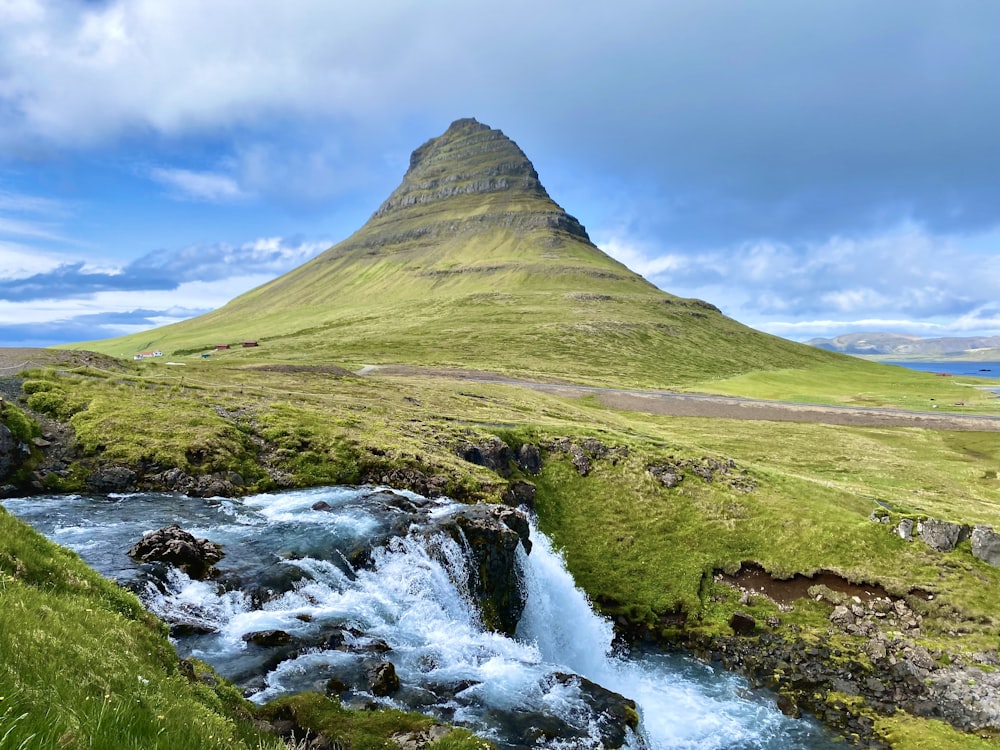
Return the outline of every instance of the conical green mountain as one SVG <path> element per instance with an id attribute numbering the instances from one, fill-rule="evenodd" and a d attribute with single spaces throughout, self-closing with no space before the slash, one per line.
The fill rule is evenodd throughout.
<path id="1" fill-rule="evenodd" d="M 583 381 L 667 385 L 764 369 L 806 367 L 831 360 L 830 354 L 754 331 L 726 317 L 707 302 L 679 299 L 660 290 L 594 246 L 582 225 L 549 197 L 526 154 L 502 132 L 464 118 L 414 151 L 404 180 L 360 230 L 306 264 L 204 316 L 145 333 L 95 344 L 91 348 L 121 356 L 156 347 L 169 356 L 195 355 L 221 343 L 259 340 L 260 350 L 234 352 L 223 356 L 348 363 L 401 363 L 486 369 Z"/>

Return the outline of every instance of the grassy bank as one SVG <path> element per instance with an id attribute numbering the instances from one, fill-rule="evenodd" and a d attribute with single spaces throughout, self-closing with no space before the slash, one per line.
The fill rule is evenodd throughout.
<path id="1" fill-rule="evenodd" d="M 166 637 L 165 627 L 143 609 L 137 599 L 87 568 L 75 555 L 55 546 L 0 509 L 0 748 L 122 748 L 175 750 L 179 748 L 249 749 L 285 748 L 279 739 L 260 734 L 254 727 L 248 707 L 233 689 L 188 680 L 179 668 L 177 657 Z"/>

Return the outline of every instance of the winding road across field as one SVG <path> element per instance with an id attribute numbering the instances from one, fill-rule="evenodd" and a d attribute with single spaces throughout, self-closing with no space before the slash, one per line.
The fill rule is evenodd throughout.
<path id="1" fill-rule="evenodd" d="M 972 431 L 1000 431 L 1000 416 L 971 415 L 937 411 L 911 411 L 896 409 L 783 402 L 756 399 L 652 390 L 621 389 L 509 378 L 492 372 L 395 365 L 368 365 L 357 371 L 357 375 L 383 377 L 429 377 L 516 386 L 564 396 L 593 396 L 609 408 L 669 416 L 816 423 L 860 427 L 914 427 L 926 429 Z M 0 395 L 9 390 L 5 397 L 13 399 L 20 387 L 12 376 L 24 369 L 58 363 L 101 368 L 121 367 L 121 362 L 94 353 L 58 351 L 42 349 L 0 349 Z M 318 365 L 298 365 L 297 370 L 324 369 Z"/>
<path id="2" fill-rule="evenodd" d="M 937 411 L 911 411 L 896 409 L 783 402 L 747 398 L 648 390 L 623 389 L 548 382 L 541 382 L 510 378 L 495 373 L 395 365 L 375 366 L 369 365 L 357 372 L 362 375 L 438 377 L 517 386 L 550 393 L 571 396 L 591 395 L 610 408 L 669 416 L 816 423 L 860 427 L 913 427 L 926 429 L 972 431 L 1000 431 L 1000 416 L 970 415 Z"/>

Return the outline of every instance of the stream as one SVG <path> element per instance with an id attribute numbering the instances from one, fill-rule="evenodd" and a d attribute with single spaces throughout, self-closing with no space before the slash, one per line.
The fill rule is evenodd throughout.
<path id="1" fill-rule="evenodd" d="M 177 653 L 205 660 L 258 704 L 296 691 L 313 690 L 338 695 L 345 706 L 360 708 L 374 704 L 419 711 L 478 732 L 503 748 L 601 748 L 603 715 L 598 709 L 609 690 L 636 702 L 641 719 L 638 735 L 629 733 L 625 746 L 655 750 L 819 750 L 845 746 L 813 720 L 787 718 L 775 707 L 773 694 L 751 689 L 743 678 L 683 656 L 648 650 L 614 654 L 612 624 L 594 613 L 547 537 L 530 524 L 531 551 L 517 547 L 518 579 L 527 596 L 514 638 L 484 629 L 469 591 L 463 586 L 470 558 L 460 542 L 427 529 L 398 532 L 398 517 L 375 501 L 372 488 L 329 487 L 230 499 L 205 499 L 154 493 L 102 496 L 45 496 L 3 501 L 4 507 L 56 542 L 75 551 L 97 571 L 136 591 L 148 608 L 169 623 Z M 125 553 L 144 533 L 172 524 L 224 546 L 216 578 L 197 582 L 173 567 L 135 563 Z M 363 687 L 363 675 L 384 660 L 392 663 L 401 686 L 381 697 Z M 448 500 L 420 500 L 429 519 L 444 518 L 461 506 Z M 269 642 L 248 637 L 262 633 L 283 634 Z"/>

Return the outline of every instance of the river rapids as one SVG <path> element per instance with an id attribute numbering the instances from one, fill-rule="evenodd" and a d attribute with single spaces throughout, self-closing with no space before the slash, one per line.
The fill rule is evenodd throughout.
<path id="1" fill-rule="evenodd" d="M 634 701 L 641 719 L 637 732 L 625 732 L 625 747 L 655 750 L 811 750 L 843 746 L 812 720 L 785 717 L 769 693 L 752 690 L 741 677 L 681 656 L 646 650 L 615 654 L 612 624 L 594 612 L 549 539 L 531 524 L 531 554 L 517 547 L 518 578 L 527 599 L 513 638 L 486 629 L 466 586 L 468 550 L 446 534 L 389 533 L 393 520 L 371 500 L 372 488 L 331 487 L 230 499 L 204 499 L 156 493 L 103 496 L 53 496 L 6 500 L 5 507 L 56 542 L 79 553 L 97 571 L 137 591 L 148 608 L 169 623 L 177 653 L 205 660 L 258 704 L 294 692 L 310 690 L 335 694 L 349 707 L 383 705 L 422 712 L 478 732 L 502 748 L 601 748 L 605 716 L 595 709 L 594 692 L 618 694 Z M 178 570 L 135 563 L 124 552 L 144 533 L 173 523 L 224 547 L 217 577 L 197 582 Z M 383 661 L 392 662 L 400 687 L 380 697 L 365 687 L 363 676 Z M 430 501 L 428 517 L 447 516 L 458 504 Z M 253 635 L 261 633 L 287 634 L 269 642 Z"/>

